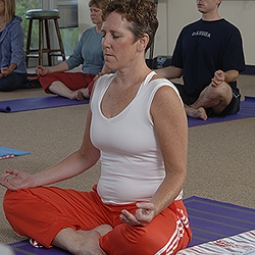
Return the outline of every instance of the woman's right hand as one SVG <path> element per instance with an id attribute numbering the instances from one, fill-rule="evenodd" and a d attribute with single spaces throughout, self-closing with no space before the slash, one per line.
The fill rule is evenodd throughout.
<path id="1" fill-rule="evenodd" d="M 35 72 L 36 70 L 36 74 L 39 76 L 44 76 L 50 72 L 48 68 L 41 66 L 37 66 Z"/>
<path id="2" fill-rule="evenodd" d="M 25 172 L 14 169 L 7 169 L 3 175 L 1 177 L 0 181 L 0 185 L 1 185 L 10 190 L 17 190 L 23 188 L 30 188 L 35 187 L 33 176 Z"/>

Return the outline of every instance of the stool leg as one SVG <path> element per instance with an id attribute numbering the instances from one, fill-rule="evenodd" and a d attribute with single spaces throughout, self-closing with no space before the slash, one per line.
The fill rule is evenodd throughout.
<path id="1" fill-rule="evenodd" d="M 28 55 L 30 52 L 31 39 L 32 29 L 32 25 L 33 21 L 31 18 L 29 21 L 29 25 L 28 34 L 26 48 L 26 64 L 28 68 L 28 63 L 29 59 Z"/>
<path id="2" fill-rule="evenodd" d="M 54 19 L 55 27 L 56 31 L 59 44 L 61 54 L 63 61 L 66 60 L 65 55 L 64 48 L 61 35 L 60 32 L 59 23 L 58 25 L 58 20 L 56 19 Z"/>
<path id="3" fill-rule="evenodd" d="M 51 46 L 50 45 L 50 39 L 49 32 L 48 21 L 49 20 L 45 19 L 45 28 L 46 42 L 47 48 L 48 64 L 50 66 L 52 66 L 52 61 L 50 53 Z"/>
<path id="4" fill-rule="evenodd" d="M 39 65 L 43 65 L 43 21 L 41 18 L 39 21 Z"/>

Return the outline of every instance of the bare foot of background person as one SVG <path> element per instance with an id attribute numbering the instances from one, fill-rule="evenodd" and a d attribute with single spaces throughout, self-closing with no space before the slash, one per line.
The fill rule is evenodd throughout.
<path id="1" fill-rule="evenodd" d="M 89 93 L 88 88 L 85 88 L 80 90 L 82 93 L 84 98 L 88 99 L 90 97 Z"/>
<path id="2" fill-rule="evenodd" d="M 203 120 L 206 120 L 207 119 L 207 115 L 205 109 L 203 107 L 199 107 L 198 109 L 190 107 L 185 107 L 186 112 L 188 116 L 195 118 L 199 118 Z"/>
<path id="3" fill-rule="evenodd" d="M 78 99 L 76 100 L 81 101 L 85 99 L 82 92 L 80 91 L 78 91 L 75 97 L 75 99 Z"/>

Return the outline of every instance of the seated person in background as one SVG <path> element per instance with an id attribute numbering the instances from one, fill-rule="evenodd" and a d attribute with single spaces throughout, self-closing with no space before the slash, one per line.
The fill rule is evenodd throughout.
<path id="1" fill-rule="evenodd" d="M 156 70 L 157 73 L 164 76 L 169 79 L 178 78 L 183 76 L 184 85 L 176 84 L 185 105 L 186 112 L 188 116 L 206 120 L 208 116 L 217 116 L 224 117 L 230 114 L 234 114 L 239 111 L 240 103 L 240 94 L 236 82 L 240 71 L 245 69 L 244 55 L 242 45 L 242 39 L 239 30 L 233 25 L 219 16 L 218 9 L 222 0 L 197 0 L 197 8 L 202 14 L 202 19 L 186 26 L 180 33 L 172 58 L 171 66 Z"/>
<path id="2" fill-rule="evenodd" d="M 16 7 L 15 0 L 0 0 L 0 69 L 0 91 L 10 91 L 23 88 L 25 87 L 27 79 L 27 71 L 26 67 L 24 49 L 23 50 L 24 42 L 24 35 L 23 30 L 21 26 L 22 19 L 15 15 Z"/>
<path id="3" fill-rule="evenodd" d="M 32 175 L 22 171 L 9 169 L 1 177 L 0 184 L 7 188 L 4 203 L 5 214 L 11 225 L 19 235 L 31 237 L 44 246 L 49 248 L 53 245 L 66 249 L 73 254 L 114 255 L 149 255 L 156 254 L 160 255 L 173 254 L 187 246 L 191 238 L 191 232 L 186 210 L 182 200 L 183 190 L 187 172 L 187 151 L 188 133 L 187 120 L 182 101 L 175 86 L 169 81 L 149 69 L 145 62 L 145 53 L 151 45 L 158 26 L 155 4 L 148 0 L 115 0 L 110 2 L 104 14 L 105 18 L 102 28 L 103 38 L 102 42 L 106 67 L 111 70 L 116 70 L 116 73 L 106 74 L 96 80 L 90 102 L 85 132 L 81 148 L 54 166 Z M 47 185 L 77 176 L 96 164 L 100 158 L 101 168 L 99 181 L 90 192 L 57 188 Z"/>
<path id="4" fill-rule="evenodd" d="M 102 10 L 106 7 L 110 0 L 91 0 L 89 3 L 91 20 L 96 26 L 86 30 L 83 34 L 72 54 L 69 59 L 53 67 L 48 67 L 39 66 L 36 68 L 36 72 L 40 77 L 40 82 L 46 93 L 52 93 L 71 99 L 84 100 L 84 98 L 89 98 L 94 82 L 94 77 L 99 73 L 106 73 L 108 72 L 104 66 L 104 60 L 101 43 L 102 39 L 101 27 L 103 22 L 102 17 Z M 82 64 L 82 72 L 64 72 L 78 66 Z"/>

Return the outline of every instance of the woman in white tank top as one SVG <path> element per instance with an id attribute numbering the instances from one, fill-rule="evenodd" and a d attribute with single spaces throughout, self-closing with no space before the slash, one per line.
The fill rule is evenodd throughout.
<path id="1" fill-rule="evenodd" d="M 146 64 L 144 56 L 147 49 L 151 46 L 158 24 L 155 5 L 151 1 L 141 0 L 115 0 L 110 2 L 104 13 L 105 19 L 102 27 L 103 39 L 102 43 L 106 67 L 116 73 L 103 75 L 96 81 L 90 105 L 84 138 L 81 148 L 54 166 L 34 175 L 30 175 L 17 170 L 7 170 L 0 183 L 7 188 L 4 204 L 6 216 L 17 233 L 35 239 L 37 243 L 49 248 L 54 245 L 67 250 L 73 254 L 120 255 L 174 254 L 179 250 L 185 248 L 191 239 L 191 233 L 187 213 L 182 201 L 182 192 L 186 177 L 187 167 L 187 142 L 188 131 L 186 114 L 178 93 L 172 83 L 151 71 Z M 90 192 L 84 192 L 44 186 L 73 177 L 85 171 L 95 164 L 99 159 L 101 163 L 101 173 L 99 181 Z M 13 178 L 8 178 L 11 173 Z"/>

